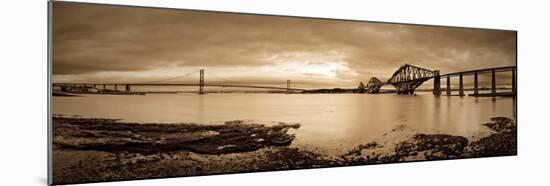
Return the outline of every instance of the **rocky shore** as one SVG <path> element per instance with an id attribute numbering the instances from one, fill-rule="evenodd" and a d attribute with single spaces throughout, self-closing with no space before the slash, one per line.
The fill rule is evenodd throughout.
<path id="1" fill-rule="evenodd" d="M 276 125 L 248 124 L 241 121 L 230 121 L 217 125 L 205 125 L 189 123 L 169 124 L 146 124 L 122 122 L 112 119 L 54 117 L 53 122 L 54 143 L 53 148 L 53 165 L 54 183 L 58 184 L 152 178 L 245 172 L 358 165 L 427 160 L 450 159 L 493 156 L 516 155 L 516 123 L 508 118 L 492 118 L 490 123 L 482 124 L 494 132 L 471 142 L 466 137 L 443 134 L 415 134 L 397 143 L 389 143 L 381 141 L 374 141 L 362 144 L 339 156 L 329 156 L 319 152 L 310 151 L 289 146 L 296 137 L 287 131 L 300 128 L 299 124 L 280 123 Z M 401 133 L 400 128 L 392 131 L 392 133 Z"/>
<path id="2" fill-rule="evenodd" d="M 426 160 L 438 160 L 498 156 L 517 155 L 517 132 L 515 122 L 508 118 L 501 117 L 491 118 L 491 123 L 482 124 L 490 129 L 494 132 L 487 136 L 482 137 L 475 141 L 469 141 L 466 137 L 443 134 L 416 134 L 407 140 L 398 143 L 390 147 L 390 150 L 379 150 L 387 147 L 376 142 L 371 142 L 364 145 L 360 145 L 350 151 L 342 157 L 345 165 L 357 165 L 366 164 L 389 163 Z"/>

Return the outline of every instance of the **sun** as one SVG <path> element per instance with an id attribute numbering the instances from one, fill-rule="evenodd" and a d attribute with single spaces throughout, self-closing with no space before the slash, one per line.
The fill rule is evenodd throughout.
<path id="1" fill-rule="evenodd" d="M 344 56 L 342 52 L 337 51 L 333 51 L 313 52 L 310 51 L 306 52 L 295 52 L 273 55 L 269 60 L 274 61 L 276 67 L 283 70 L 285 74 L 292 74 L 298 76 L 305 77 L 309 77 L 331 79 L 336 79 L 339 72 L 350 70 L 347 66 L 347 64 L 344 60 Z"/>

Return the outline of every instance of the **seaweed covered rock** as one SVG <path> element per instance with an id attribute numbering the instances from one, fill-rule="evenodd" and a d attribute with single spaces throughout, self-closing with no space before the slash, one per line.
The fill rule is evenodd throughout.
<path id="1" fill-rule="evenodd" d="M 282 123 L 272 126 L 266 126 L 258 124 L 245 124 L 235 121 L 219 125 L 177 124 L 148 124 L 128 123 L 120 122 L 116 120 L 106 119 L 64 118 L 54 118 L 54 144 L 64 148 L 78 149 L 83 150 L 97 150 L 111 152 L 123 152 L 152 153 L 185 150 L 203 154 L 218 154 L 253 151 L 264 147 L 273 146 L 285 146 L 290 145 L 295 136 L 286 132 L 291 128 L 297 129 L 301 126 L 298 124 L 288 124 Z"/>
<path id="2" fill-rule="evenodd" d="M 276 148 L 266 152 L 265 155 L 265 159 L 260 165 L 260 169 L 265 170 L 279 170 L 292 169 L 311 168 L 315 168 L 331 166 L 335 166 L 338 162 L 321 154 L 311 151 L 299 149 L 298 148 L 280 147 L 281 148 Z"/>
<path id="3" fill-rule="evenodd" d="M 360 145 L 352 149 L 340 157 L 349 165 L 386 163 L 421 160 L 433 160 L 462 158 L 513 155 L 517 154 L 517 131 L 515 123 L 512 119 L 503 117 L 491 118 L 491 122 L 482 124 L 493 131 L 493 133 L 478 140 L 469 143 L 468 139 L 464 137 L 445 134 L 415 134 L 408 138 L 395 144 L 390 149 L 379 144 L 380 142 L 372 142 Z M 399 130 L 392 130 L 392 132 L 399 132 Z"/>
<path id="4" fill-rule="evenodd" d="M 488 136 L 482 138 L 470 144 L 466 156 L 471 157 L 501 156 L 510 155 L 517 155 L 517 129 L 516 125 L 514 121 L 508 118 L 502 117 L 491 118 L 492 122 L 483 124 L 495 132 Z"/>
<path id="5" fill-rule="evenodd" d="M 395 151 L 397 158 L 402 159 L 408 156 L 416 156 L 422 154 L 426 160 L 438 159 L 444 159 L 457 158 L 461 156 L 465 147 L 468 145 L 468 140 L 464 137 L 460 136 L 456 136 L 444 134 L 417 134 L 411 139 L 407 141 L 401 143 L 396 146 Z"/>

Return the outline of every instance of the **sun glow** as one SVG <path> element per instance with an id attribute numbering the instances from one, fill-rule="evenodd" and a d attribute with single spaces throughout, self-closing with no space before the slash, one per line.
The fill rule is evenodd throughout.
<path id="1" fill-rule="evenodd" d="M 198 80 L 198 73 L 199 69 L 206 69 L 206 81 L 211 82 L 240 83 L 245 82 L 255 84 L 278 82 L 286 82 L 286 80 L 292 80 L 307 83 L 338 83 L 339 86 L 347 79 L 351 79 L 358 74 L 349 67 L 342 54 L 338 52 L 294 52 L 292 53 L 277 54 L 265 58 L 266 64 L 264 65 L 249 66 L 245 65 L 239 66 L 190 66 L 162 68 L 140 71 L 108 71 L 89 74 L 71 75 L 54 75 L 54 81 L 59 82 L 123 82 L 138 83 L 156 81 L 169 83 L 182 82 L 194 82 Z M 160 81 L 166 79 L 166 81 Z"/>
<path id="2" fill-rule="evenodd" d="M 352 70 L 347 67 L 347 64 L 344 60 L 344 54 L 339 51 L 326 51 L 324 52 L 295 52 L 279 54 L 271 56 L 269 60 L 274 61 L 275 63 L 275 68 L 278 69 L 283 70 L 282 74 L 287 74 L 295 76 L 308 77 L 322 78 L 329 79 L 337 79 L 338 72 L 348 71 Z"/>
<path id="3" fill-rule="evenodd" d="M 328 78 L 336 78 L 337 74 L 337 71 L 347 69 L 344 64 L 340 63 L 306 63 L 294 62 L 290 62 L 283 65 L 281 66 L 285 69 L 290 72 L 307 76 L 312 76 Z"/>

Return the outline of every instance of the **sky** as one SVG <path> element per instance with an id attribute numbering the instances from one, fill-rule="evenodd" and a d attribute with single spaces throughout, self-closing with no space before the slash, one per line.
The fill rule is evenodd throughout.
<path id="1" fill-rule="evenodd" d="M 267 85 L 286 85 L 286 80 L 291 80 L 296 87 L 355 87 L 362 81 L 366 83 L 372 76 L 386 81 L 402 64 L 409 64 L 446 73 L 492 67 L 512 66 L 516 64 L 516 32 L 496 30 L 441 27 L 367 22 L 252 15 L 228 13 L 99 5 L 61 2 L 54 2 L 52 35 L 53 53 L 53 82 L 110 83 L 139 83 L 156 82 L 177 83 L 198 81 L 198 69 L 205 69 L 205 81 L 213 83 Z M 508 79 L 511 74 L 498 74 L 498 79 Z"/>

